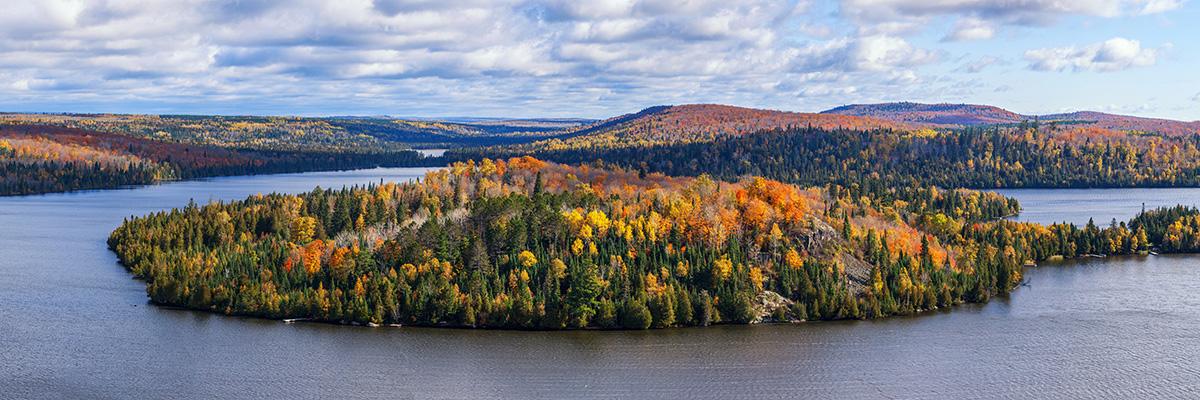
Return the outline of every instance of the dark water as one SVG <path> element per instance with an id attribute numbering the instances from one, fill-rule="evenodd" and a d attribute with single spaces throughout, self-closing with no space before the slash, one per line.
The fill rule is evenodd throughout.
<path id="1" fill-rule="evenodd" d="M 1162 189 L 1018 189 L 996 190 L 1000 194 L 1018 199 L 1024 209 L 1016 220 L 1048 224 L 1059 222 L 1068 222 L 1083 226 L 1091 217 L 1099 227 L 1108 226 L 1114 218 L 1119 222 L 1127 221 L 1141 211 L 1144 204 L 1147 210 L 1155 208 L 1179 205 L 1194 206 L 1200 205 L 1200 188 L 1164 188 Z"/>
<path id="2" fill-rule="evenodd" d="M 256 192 L 305 191 L 313 186 L 414 177 L 418 170 L 384 170 L 215 179 L 134 189 L 0 199 L 0 398 L 789 398 L 1196 398 L 1200 386 L 1200 257 L 1158 257 L 1096 260 L 1028 269 L 1029 284 L 1005 299 L 912 318 L 789 325 L 716 327 L 635 332 L 523 332 L 351 327 L 256 320 L 147 306 L 142 282 L 131 279 L 105 247 L 104 238 L 126 216 L 181 205 L 191 198 L 240 198 Z"/>

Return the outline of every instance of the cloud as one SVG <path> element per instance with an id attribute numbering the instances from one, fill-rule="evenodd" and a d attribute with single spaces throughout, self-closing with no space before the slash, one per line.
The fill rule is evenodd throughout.
<path id="1" fill-rule="evenodd" d="M 940 53 L 916 47 L 903 38 L 885 34 L 856 34 L 833 29 L 837 22 L 809 12 L 809 0 L 623 0 L 582 2 L 565 0 L 298 0 L 287 3 L 263 0 L 115 1 L 13 0 L 0 10 L 0 108 L 19 109 L 54 103 L 69 111 L 125 111 L 125 105 L 192 112 L 245 112 L 244 106 L 295 113 L 359 114 L 439 112 L 476 114 L 521 109 L 531 114 L 603 116 L 650 104 L 707 101 L 779 107 L 809 101 L 819 93 L 840 96 L 893 92 L 922 78 L 916 68 L 938 61 Z M 582 106 L 562 107 L 563 98 L 573 99 Z"/>
<path id="2" fill-rule="evenodd" d="M 992 56 L 983 56 L 961 66 L 955 70 L 956 72 L 979 73 L 991 66 L 1004 63 L 1002 59 Z"/>
<path id="3" fill-rule="evenodd" d="M 906 35 L 936 21 L 947 21 L 946 41 L 983 40 L 996 37 L 1009 24 L 1042 25 L 1070 15 L 1110 16 L 1161 13 L 1180 6 L 1177 0 L 999 0 L 843 0 L 840 5 L 809 0 L 337 0 L 187 0 L 169 3 L 156 0 L 10 0 L 0 10 L 0 109 L 56 111 L 127 111 L 343 114 L 513 114 L 556 116 L 606 116 L 660 103 L 719 102 L 807 110 L 835 103 L 911 97 L 929 98 L 981 89 L 927 74 L 949 56 L 923 39 Z M 1087 46 L 1058 57 L 1067 61 L 1038 63 L 1054 70 L 1099 69 L 1152 63 L 1162 50 L 1139 47 L 1132 58 L 1119 48 L 1087 54 Z M 983 56 L 970 63 L 958 57 L 949 68 L 978 73 L 998 62 Z"/>
<path id="4" fill-rule="evenodd" d="M 842 15 L 857 23 L 863 32 L 881 32 L 893 34 L 914 32 L 945 18 L 954 18 L 956 22 L 952 31 L 943 38 L 947 41 L 958 41 L 988 39 L 993 38 L 999 25 L 1043 26 L 1051 25 L 1065 17 L 1082 16 L 1109 18 L 1124 16 L 1159 14 L 1180 8 L 1184 0 L 927 0 L 842 0 L 840 10 Z"/>
<path id="5" fill-rule="evenodd" d="M 1139 41 L 1117 37 L 1100 43 L 1080 47 L 1074 46 L 1030 50 L 1025 53 L 1025 58 L 1029 63 L 1029 69 L 1044 71 L 1090 71 L 1107 72 L 1124 70 L 1129 68 L 1151 66 L 1155 64 L 1161 52 L 1167 49 L 1169 45 L 1158 48 L 1143 48 Z"/>
<path id="6" fill-rule="evenodd" d="M 844 37 L 814 44 L 798 49 L 787 57 L 792 60 L 792 70 L 799 72 L 834 71 L 843 72 L 890 72 L 905 68 L 914 67 L 934 62 L 938 59 L 938 54 L 932 51 L 916 48 L 902 38 L 886 35 L 873 35 L 862 37 Z"/>
<path id="7" fill-rule="evenodd" d="M 1184 0 L 1147 0 L 1139 13 L 1143 15 L 1156 14 L 1174 10 L 1182 7 Z"/>
<path id="8" fill-rule="evenodd" d="M 1200 93 L 1198 93 L 1194 96 L 1193 96 L 1191 100 L 1195 102 L 1200 102 Z"/>
<path id="9" fill-rule="evenodd" d="M 937 57 L 935 53 L 925 50 L 915 48 L 905 40 L 897 37 L 882 35 L 875 35 L 857 39 L 853 45 L 852 58 L 858 68 L 869 71 L 888 71 L 900 67 L 914 66 L 935 61 Z"/>
<path id="10" fill-rule="evenodd" d="M 958 21 L 955 26 L 954 30 L 943 39 L 945 41 L 965 41 L 991 39 L 995 34 L 995 28 L 993 24 L 987 21 L 975 18 L 965 18 Z"/>
<path id="11" fill-rule="evenodd" d="M 1124 15 L 1151 14 L 1174 10 L 1181 5 L 1181 0 L 1080 0 L 1072 1 L 1050 0 L 1022 0 L 1017 2 L 1002 0 L 842 0 L 842 12 L 861 20 L 880 21 L 892 21 L 906 19 L 922 19 L 936 16 L 959 15 L 1000 22 L 1026 24 L 1047 23 L 1069 15 L 1079 15 L 1105 17 L 1114 17 Z"/>

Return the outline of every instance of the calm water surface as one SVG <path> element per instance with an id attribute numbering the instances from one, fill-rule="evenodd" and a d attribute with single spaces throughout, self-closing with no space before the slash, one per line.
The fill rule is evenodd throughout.
<path id="1" fill-rule="evenodd" d="M 1013 219 L 1046 224 L 1061 222 L 1068 222 L 1080 225 L 1086 224 L 1089 218 L 1094 218 L 1095 223 L 1100 227 L 1108 226 L 1114 218 L 1119 222 L 1127 221 L 1141 211 L 1143 206 L 1147 209 L 1179 205 L 1194 206 L 1200 205 L 1200 188 L 1166 188 L 1162 189 L 1018 189 L 996 190 L 1000 194 L 1018 199 L 1023 207 L 1021 214 Z"/>
<path id="2" fill-rule="evenodd" d="M 418 169 L 379 169 L 363 171 L 225 178 L 122 190 L 0 198 L 0 398 L 645 398 L 1134 398 L 1157 397 L 1196 398 L 1200 387 L 1200 258 L 1171 256 L 1097 260 L 1046 266 L 1026 271 L 1031 285 L 986 305 L 970 305 L 918 317 L 867 321 L 678 329 L 641 332 L 527 332 L 348 327 L 316 324 L 288 324 L 148 306 L 142 283 L 132 279 L 103 244 L 107 234 L 127 216 L 183 205 L 189 200 L 234 199 L 263 191 L 305 192 L 313 187 L 408 179 L 421 175 Z M 1027 213 L 1075 213 L 1078 203 L 1026 202 Z M 1062 204 L 1059 210 L 1037 208 L 1035 204 Z"/>
<path id="3" fill-rule="evenodd" d="M 416 151 L 426 157 L 439 157 L 443 156 L 447 149 L 417 149 Z"/>

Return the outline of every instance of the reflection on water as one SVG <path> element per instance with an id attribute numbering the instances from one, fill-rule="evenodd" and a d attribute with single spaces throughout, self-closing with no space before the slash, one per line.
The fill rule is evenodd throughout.
<path id="1" fill-rule="evenodd" d="M 439 398 L 731 398 L 869 398 L 1192 397 L 1200 388 L 1200 324 L 1199 257 L 1111 258 L 1046 266 L 1026 271 L 1031 285 L 986 305 L 968 305 L 921 316 L 869 321 L 676 329 L 640 332 L 539 332 L 350 327 L 318 324 L 291 324 L 147 306 L 143 283 L 130 278 L 104 246 L 104 238 L 124 217 L 185 204 L 188 200 L 235 199 L 257 192 L 310 190 L 313 185 L 332 187 L 420 177 L 420 169 L 382 169 L 362 171 L 225 178 L 128 189 L 0 199 L 0 397 L 33 398 L 262 398 L 266 397 Z M 1079 207 L 1069 204 L 1057 211 L 1067 214 Z"/>

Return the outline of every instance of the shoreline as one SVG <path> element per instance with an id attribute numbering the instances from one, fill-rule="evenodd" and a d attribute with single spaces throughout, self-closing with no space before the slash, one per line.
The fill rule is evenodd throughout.
<path id="1" fill-rule="evenodd" d="M 1009 292 L 993 294 L 984 302 L 962 301 L 949 306 L 921 310 L 911 313 L 901 313 L 869 318 L 844 318 L 782 321 L 768 320 L 747 323 L 719 322 L 704 326 L 687 326 L 653 327 L 645 329 L 588 327 L 580 328 L 560 328 L 473 326 L 442 324 L 365 323 L 350 321 L 335 321 L 323 320 L 312 317 L 296 317 L 276 318 L 244 313 L 227 313 L 214 309 L 197 308 L 181 305 L 157 302 L 147 297 L 147 303 L 168 310 L 191 312 L 262 321 L 275 321 L 286 325 L 301 324 L 315 324 L 333 326 L 381 329 L 399 328 L 523 332 L 623 332 L 656 331 L 679 329 L 700 329 L 719 326 L 792 325 L 862 321 L 878 321 L 895 318 L 918 318 L 936 313 L 951 313 L 960 307 L 972 305 L 986 305 L 998 298 L 1006 298 L 1022 287 L 1030 287 L 1023 281 L 1015 284 Z M 1087 254 L 1065 259 L 1060 255 L 1051 256 L 1032 265 L 1024 265 L 1022 269 L 1045 267 L 1047 262 L 1051 266 L 1061 266 L 1096 259 L 1121 259 L 1144 258 L 1158 253 L 1148 254 L 1125 254 L 1111 255 Z M 1195 255 L 1200 253 L 1167 253 L 1162 255 L 1172 256 L 1181 255 Z M 141 277 L 134 277 L 139 281 L 146 282 Z M 126 267 L 126 271 L 132 272 Z"/>

